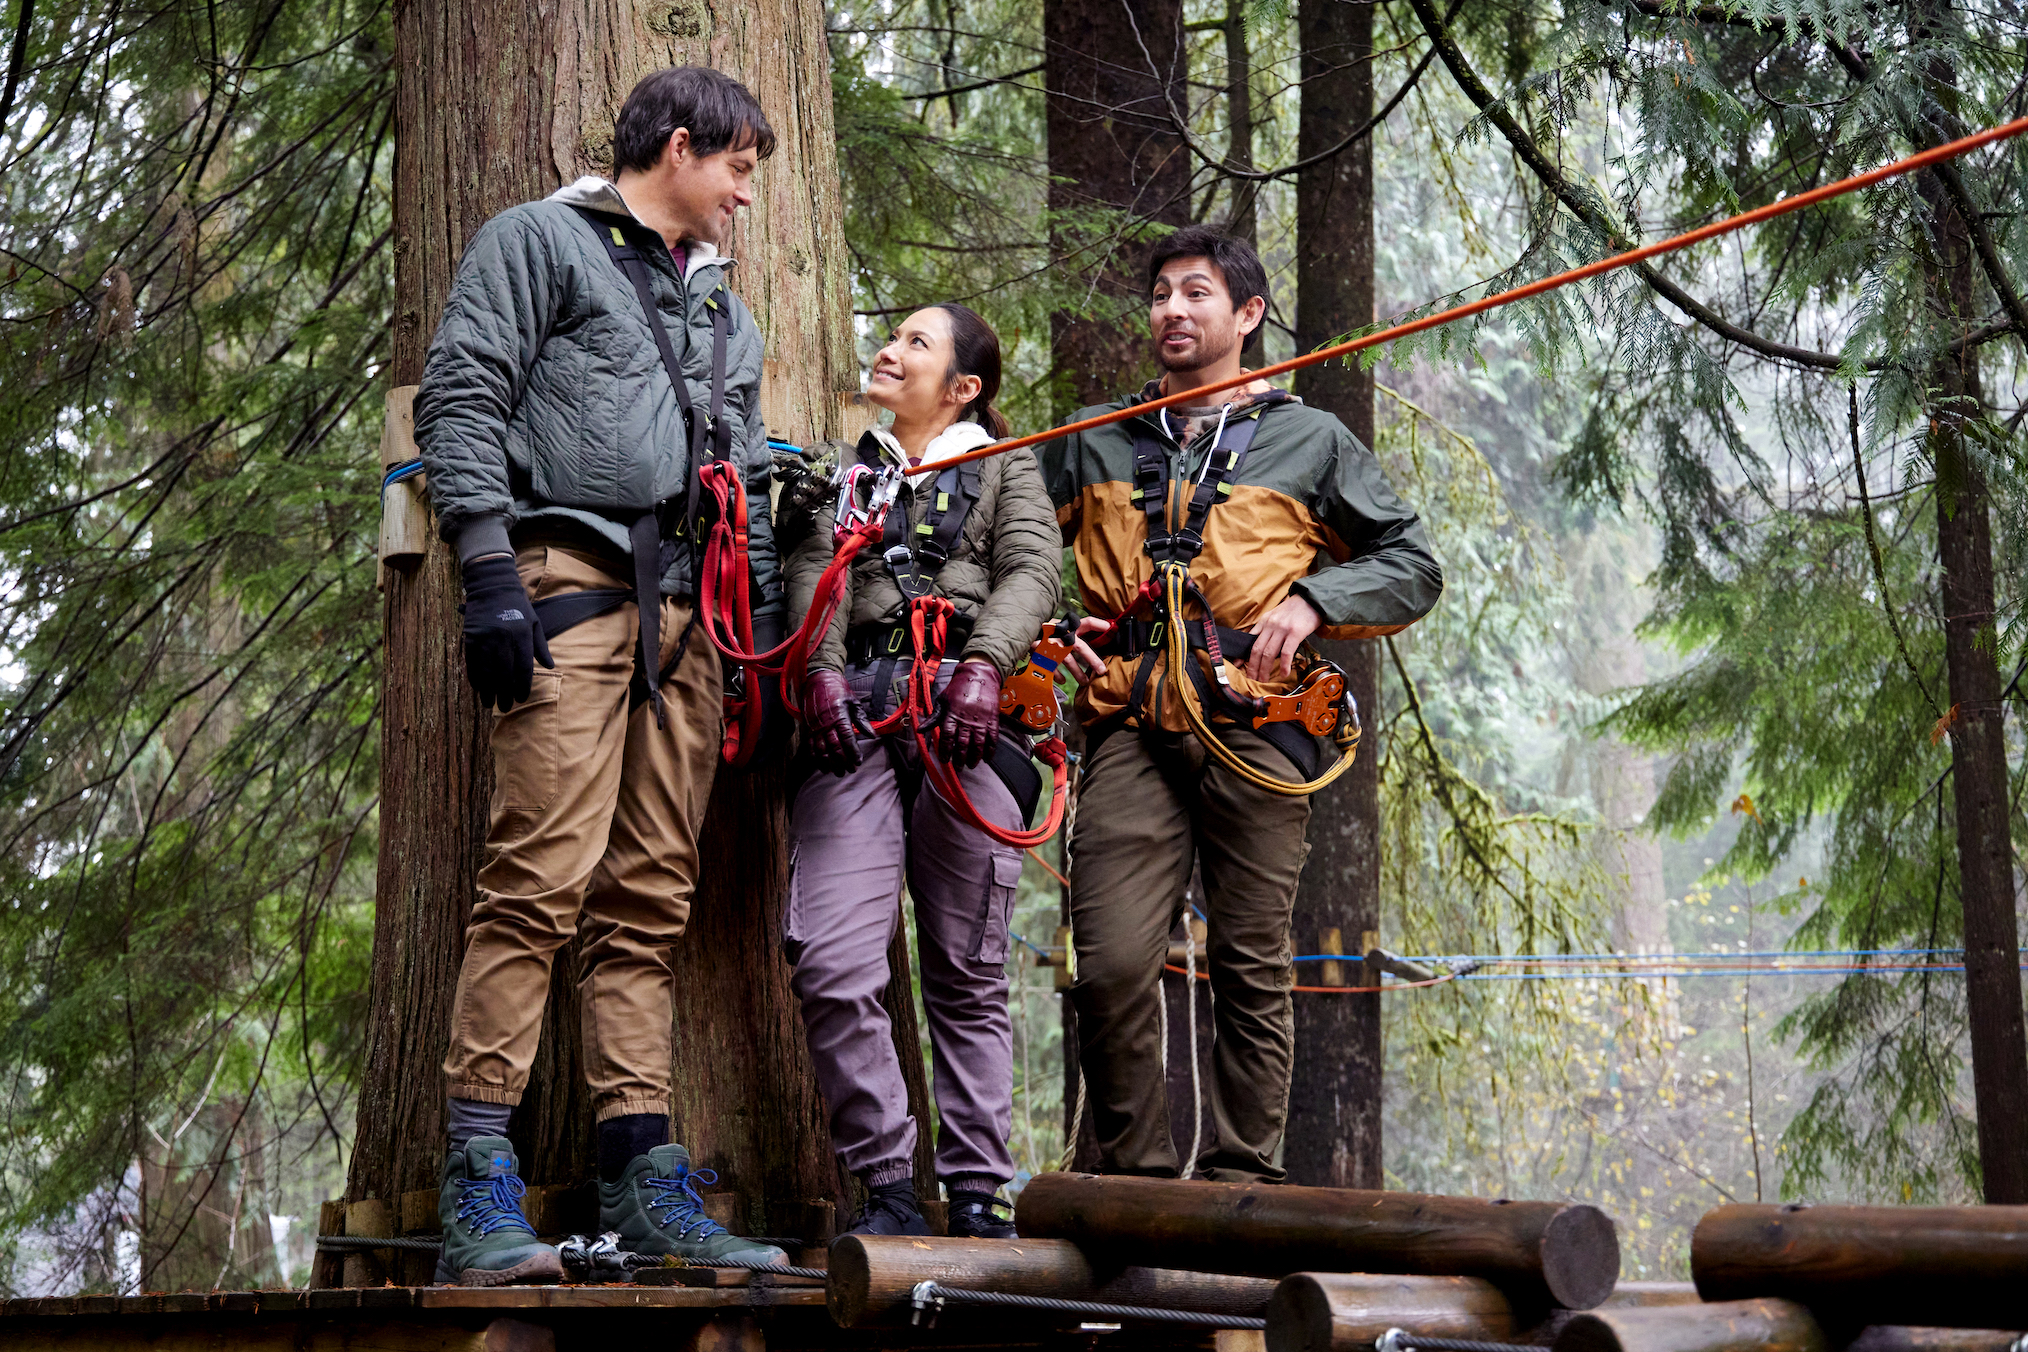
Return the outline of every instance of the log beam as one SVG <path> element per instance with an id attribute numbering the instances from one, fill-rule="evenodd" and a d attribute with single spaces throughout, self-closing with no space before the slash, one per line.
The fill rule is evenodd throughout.
<path id="1" fill-rule="evenodd" d="M 1468 1277 L 1298 1273 L 1280 1281 L 1267 1311 L 1266 1352 L 1365 1352 L 1391 1328 L 1404 1328 L 1420 1336 L 1506 1342 L 1514 1332 L 1513 1307 L 1499 1289 L 1483 1279 Z"/>
<path id="2" fill-rule="evenodd" d="M 1688 1305 L 1641 1306 L 1599 1309 L 1573 1316 L 1556 1337 L 1553 1352 L 1827 1352 L 1828 1343 L 1822 1330 L 1806 1306 L 1773 1298 Z"/>
<path id="3" fill-rule="evenodd" d="M 1408 1193 L 1044 1173 L 1022 1189 L 1015 1220 L 1023 1236 L 1064 1239 L 1122 1262 L 1152 1267 L 1279 1277 L 1306 1271 L 1478 1277 L 1494 1282 L 1517 1305 L 1589 1309 L 1608 1299 L 1618 1279 L 1620 1256 L 1615 1224 L 1604 1213 L 1589 1205 L 1447 1197 Z"/>
<path id="4" fill-rule="evenodd" d="M 928 1280 L 951 1288 L 1253 1316 L 1264 1314 L 1275 1289 L 1273 1282 L 1246 1277 L 1128 1267 L 1106 1269 L 1095 1265 L 1075 1244 L 1053 1240 L 986 1240 L 845 1235 L 831 1245 L 828 1267 L 828 1305 L 835 1323 L 844 1328 L 895 1327 L 911 1323 L 911 1293 L 916 1284 Z"/>
<path id="5" fill-rule="evenodd" d="M 1978 1328 L 2021 1326 L 2021 1292 L 2028 1289 L 2028 1206 L 1916 1207 L 1805 1206 L 1725 1205 L 1703 1216 L 1692 1235 L 1691 1264 L 1698 1291 L 1709 1302 L 1773 1296 L 1803 1303 L 1848 1327 L 1870 1324 Z"/>

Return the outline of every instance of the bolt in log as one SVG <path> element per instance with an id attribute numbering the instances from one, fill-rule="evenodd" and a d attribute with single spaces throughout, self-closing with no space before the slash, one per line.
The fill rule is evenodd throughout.
<path id="1" fill-rule="evenodd" d="M 1016 1222 L 1023 1236 L 1059 1238 L 1124 1262 L 1155 1267 L 1279 1277 L 1305 1271 L 1480 1277 L 1492 1282 L 1517 1306 L 1590 1309 L 1611 1295 L 1621 1266 L 1616 1230 L 1610 1218 L 1591 1205 L 1446 1197 L 1410 1193 L 1058 1174 L 1034 1177 L 1018 1197 Z"/>
<path id="2" fill-rule="evenodd" d="M 1285 1278 L 1278 1284 L 1268 1308 L 1265 1334 L 1266 1352 L 1365 1352 L 1391 1328 L 1403 1328 L 1422 1336 L 1486 1341 L 1507 1341 L 1515 1330 L 1512 1306 L 1499 1289 L 1483 1279 L 1468 1277 L 1300 1273 Z"/>
<path id="3" fill-rule="evenodd" d="M 1934 1207 L 1930 1208 L 1740 1204 L 1720 1207 L 1701 1218 L 1692 1237 L 1691 1266 L 1699 1293 L 1708 1301 L 1767 1296 L 1799 1301 L 1846 1327 L 1871 1324 L 1979 1328 L 2023 1327 L 2021 1293 L 2028 1288 L 2028 1206 Z"/>
<path id="4" fill-rule="evenodd" d="M 1554 1340 L 1554 1352 L 1827 1352 L 1826 1336 L 1806 1306 L 1773 1298 L 1712 1303 L 1599 1309 L 1573 1316 Z"/>
<path id="5" fill-rule="evenodd" d="M 835 1323 L 846 1328 L 901 1326 L 912 1322 L 911 1291 L 917 1283 L 928 1280 L 952 1288 L 1236 1315 L 1261 1316 L 1275 1290 L 1273 1282 L 1252 1278 L 1141 1268 L 1096 1266 L 1076 1245 L 1057 1240 L 987 1240 L 846 1235 L 833 1242 L 828 1257 L 828 1305 Z M 993 1318 L 1005 1319 L 1006 1311 L 992 1311 Z"/>

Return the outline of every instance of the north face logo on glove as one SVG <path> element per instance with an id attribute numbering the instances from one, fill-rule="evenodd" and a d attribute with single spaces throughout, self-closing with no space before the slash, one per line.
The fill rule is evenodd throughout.
<path id="1" fill-rule="evenodd" d="M 519 609 L 512 608 L 498 612 L 496 618 L 503 622 L 518 622 L 526 618 Z"/>

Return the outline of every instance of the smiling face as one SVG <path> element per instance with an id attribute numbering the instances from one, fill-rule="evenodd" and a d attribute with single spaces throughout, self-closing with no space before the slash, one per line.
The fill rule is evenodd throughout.
<path id="1" fill-rule="evenodd" d="M 677 128 L 661 163 L 665 201 L 672 215 L 681 223 L 682 238 L 718 245 L 731 227 L 735 212 L 753 203 L 753 176 L 759 158 L 755 147 L 729 148 L 703 157 L 692 152 L 688 130 Z"/>
<path id="2" fill-rule="evenodd" d="M 1236 356 L 1248 334 L 1262 321 L 1266 301 L 1257 295 L 1235 309 L 1222 275 L 1209 258 L 1199 256 L 1174 258 L 1163 266 L 1152 289 L 1150 319 L 1158 363 L 1171 372 L 1199 372 L 1219 365 Z"/>
<path id="3" fill-rule="evenodd" d="M 953 343 L 950 315 L 933 306 L 910 315 L 895 328 L 888 343 L 876 354 L 865 398 L 895 414 L 897 424 L 950 423 L 981 390 L 980 376 L 963 374 L 952 377 Z"/>

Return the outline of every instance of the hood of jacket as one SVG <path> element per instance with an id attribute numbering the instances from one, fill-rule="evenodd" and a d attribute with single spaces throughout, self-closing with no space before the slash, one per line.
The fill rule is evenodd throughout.
<path id="1" fill-rule="evenodd" d="M 586 175 L 552 193 L 547 200 L 621 217 L 645 225 L 633 212 L 613 182 L 595 175 Z M 685 275 L 700 264 L 714 262 L 723 267 L 731 267 L 734 259 L 719 254 L 714 243 L 693 240 L 685 241 Z"/>

